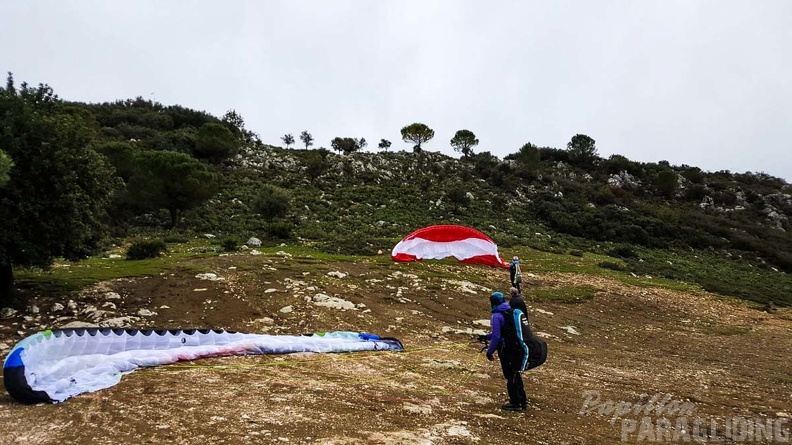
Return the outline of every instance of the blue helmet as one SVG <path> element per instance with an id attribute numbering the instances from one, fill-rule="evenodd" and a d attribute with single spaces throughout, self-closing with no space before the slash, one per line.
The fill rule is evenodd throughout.
<path id="1" fill-rule="evenodd" d="M 499 305 L 500 304 L 505 302 L 505 298 L 503 294 L 501 292 L 495 291 L 497 292 L 493 292 L 490 296 L 490 301 L 491 307 L 494 307 Z"/>

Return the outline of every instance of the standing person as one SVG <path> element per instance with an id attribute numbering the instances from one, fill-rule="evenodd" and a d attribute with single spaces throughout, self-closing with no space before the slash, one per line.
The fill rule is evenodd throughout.
<path id="1" fill-rule="evenodd" d="M 521 291 L 520 285 L 522 277 L 520 263 L 518 256 L 514 256 L 512 261 L 509 266 L 511 286 L 517 289 L 519 295 Z"/>
<path id="2" fill-rule="evenodd" d="M 527 308 L 523 299 L 520 294 L 519 290 L 513 286 L 510 290 L 510 295 L 509 304 L 512 309 L 520 309 L 527 317 L 528 313 Z"/>
<path id="3" fill-rule="evenodd" d="M 506 322 L 506 317 L 512 317 L 512 310 L 501 292 L 493 292 L 490 297 L 491 313 L 491 328 L 492 332 L 486 335 L 489 345 L 486 355 L 488 360 L 493 361 L 497 350 L 504 378 L 507 382 L 507 390 L 509 397 L 509 403 L 501 406 L 503 410 L 520 411 L 525 410 L 527 405 L 527 399 L 520 372 L 520 367 L 526 353 L 505 338 L 504 326 Z"/>

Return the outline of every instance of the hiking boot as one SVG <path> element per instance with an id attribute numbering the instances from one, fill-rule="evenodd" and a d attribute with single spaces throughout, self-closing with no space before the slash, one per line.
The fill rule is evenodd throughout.
<path id="1" fill-rule="evenodd" d="M 504 410 L 515 411 L 520 411 L 525 410 L 525 407 L 517 404 L 507 403 L 509 404 L 503 404 L 500 408 Z"/>

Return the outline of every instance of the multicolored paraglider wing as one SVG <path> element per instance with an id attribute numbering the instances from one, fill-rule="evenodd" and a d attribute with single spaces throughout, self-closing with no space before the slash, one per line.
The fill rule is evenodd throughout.
<path id="1" fill-rule="evenodd" d="M 69 329 L 44 331 L 25 338 L 16 345 L 4 362 L 4 383 L 8 393 L 21 403 L 61 402 L 78 394 L 100 390 L 117 384 L 123 375 L 141 367 L 149 367 L 205 357 L 233 355 L 264 354 L 281 354 L 299 352 L 347 352 L 381 350 L 402 350 L 404 346 L 397 340 L 364 333 L 338 331 L 300 336 L 249 334 L 220 330 L 199 329 L 153 330 L 95 328 L 91 329 Z"/>
<path id="2" fill-rule="evenodd" d="M 405 237 L 392 250 L 392 260 L 399 262 L 421 261 L 425 259 L 442 259 L 448 257 L 453 257 L 464 263 L 483 265 L 508 268 L 509 264 L 499 256 L 497 246 L 491 239 L 482 233 L 469 227 L 454 225 L 436 225 L 417 230 Z"/>

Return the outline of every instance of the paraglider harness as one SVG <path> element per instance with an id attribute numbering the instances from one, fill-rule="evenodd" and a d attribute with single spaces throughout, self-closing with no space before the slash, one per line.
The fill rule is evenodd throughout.
<path id="1" fill-rule="evenodd" d="M 510 265 L 510 270 L 512 274 L 513 277 L 512 282 L 514 284 L 518 284 L 522 282 L 522 275 L 520 263 L 517 261 L 513 261 Z"/>
<path id="2" fill-rule="evenodd" d="M 527 317 L 520 309 L 512 309 L 504 314 L 505 322 L 501 332 L 507 348 L 511 348 L 524 351 L 524 356 L 522 365 L 519 371 L 526 371 L 540 366 L 545 363 L 547 356 L 547 344 L 543 339 L 533 334 L 530 328 Z M 488 349 L 489 345 L 486 335 L 479 335 L 476 340 L 484 345 L 480 352 L 484 352 Z"/>

